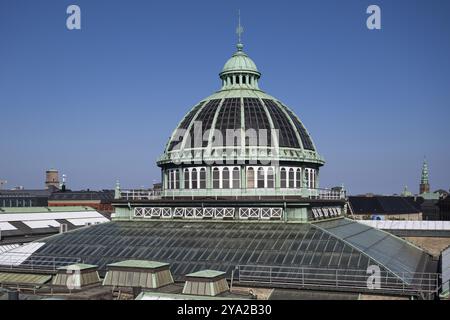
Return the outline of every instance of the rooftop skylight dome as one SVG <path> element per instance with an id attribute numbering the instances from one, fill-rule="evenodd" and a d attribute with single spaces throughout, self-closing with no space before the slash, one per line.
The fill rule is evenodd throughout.
<path id="1" fill-rule="evenodd" d="M 241 40 L 242 28 L 239 23 L 238 31 L 239 39 L 236 51 L 226 63 L 220 73 L 221 87 L 219 91 L 202 100 L 189 111 L 173 132 L 158 163 L 162 169 L 164 195 L 172 197 L 189 195 L 210 196 L 264 195 L 273 196 L 279 194 L 279 190 L 283 189 L 283 195 L 311 195 L 319 186 L 318 169 L 324 164 L 324 160 L 318 153 L 311 137 L 303 124 L 293 111 L 277 99 L 261 90 L 259 84 L 261 74 L 253 60 L 246 54 Z"/>

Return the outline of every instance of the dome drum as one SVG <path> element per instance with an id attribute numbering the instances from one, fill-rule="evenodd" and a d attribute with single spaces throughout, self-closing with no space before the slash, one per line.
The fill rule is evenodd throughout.
<path id="1" fill-rule="evenodd" d="M 246 196 L 262 196 L 279 197 L 280 195 L 287 196 L 295 196 L 308 197 L 315 196 L 319 184 L 318 167 L 283 164 L 275 166 L 271 165 L 255 165 L 248 164 L 244 165 L 215 165 L 211 166 L 201 165 L 197 166 L 169 167 L 163 170 L 164 191 L 163 197 L 181 197 L 185 196 L 200 197 L 214 197 L 221 196 L 225 197 Z"/>

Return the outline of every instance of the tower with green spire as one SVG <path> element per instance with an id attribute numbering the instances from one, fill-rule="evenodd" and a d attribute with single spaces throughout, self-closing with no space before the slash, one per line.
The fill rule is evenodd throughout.
<path id="1" fill-rule="evenodd" d="M 428 171 L 428 167 L 426 159 L 424 159 L 422 170 L 420 186 L 419 191 L 420 189 L 420 194 L 429 193 L 430 191 L 429 176 Z"/>

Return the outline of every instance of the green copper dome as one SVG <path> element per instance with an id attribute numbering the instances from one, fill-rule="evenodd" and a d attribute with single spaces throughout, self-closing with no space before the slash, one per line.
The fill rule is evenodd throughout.
<path id="1" fill-rule="evenodd" d="M 220 75 L 222 77 L 227 74 L 236 72 L 247 73 L 251 73 L 257 75 L 259 78 L 260 74 L 253 60 L 243 51 L 243 45 L 238 43 L 237 47 L 237 51 L 225 64 Z"/>
<path id="2" fill-rule="evenodd" d="M 239 37 L 237 50 L 225 64 L 220 74 L 221 88 L 195 105 L 179 123 L 167 142 L 164 152 L 157 162 L 162 172 L 162 187 L 164 196 L 173 198 L 198 196 L 207 197 L 227 196 L 236 197 L 271 197 L 281 195 L 288 195 L 306 197 L 319 196 L 319 169 L 326 162 L 318 153 L 310 134 L 295 113 L 278 99 L 266 93 L 259 88 L 259 82 L 261 75 L 252 59 L 245 53 Z M 238 34 L 242 34 L 242 28 L 238 26 Z"/>
<path id="3" fill-rule="evenodd" d="M 301 121 L 290 108 L 272 96 L 259 89 L 259 79 L 261 75 L 252 59 L 243 50 L 243 45 L 239 43 L 236 51 L 226 63 L 220 75 L 222 82 L 222 88 L 217 92 L 202 100 L 190 110 L 178 125 L 167 143 L 164 153 L 157 163 L 161 166 L 191 162 L 201 163 L 207 160 L 213 163 L 226 160 L 241 161 L 253 160 L 258 161 L 286 161 L 292 163 L 309 163 L 318 166 L 324 165 L 324 160 L 318 153 L 310 135 Z M 234 134 L 233 139 L 228 139 L 230 131 Z"/>

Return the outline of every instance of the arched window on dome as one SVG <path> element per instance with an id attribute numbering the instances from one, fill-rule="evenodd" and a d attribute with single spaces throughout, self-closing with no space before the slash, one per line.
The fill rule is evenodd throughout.
<path id="1" fill-rule="evenodd" d="M 219 168 L 215 167 L 216 168 L 213 168 L 212 180 L 213 184 L 213 189 L 219 189 L 220 187 L 220 173 Z"/>
<path id="2" fill-rule="evenodd" d="M 232 173 L 232 188 L 235 189 L 239 189 L 240 187 L 240 169 L 238 167 L 234 167 Z"/>
<path id="3" fill-rule="evenodd" d="M 198 173 L 196 168 L 193 168 L 191 174 L 191 183 L 192 189 L 197 189 L 198 187 Z"/>
<path id="4" fill-rule="evenodd" d="M 185 168 L 187 169 L 184 169 L 184 189 L 190 189 L 190 176 L 189 169 Z"/>
<path id="5" fill-rule="evenodd" d="M 281 168 L 280 173 L 280 187 L 283 188 L 287 188 L 287 173 L 285 168 Z"/>
<path id="6" fill-rule="evenodd" d="M 267 170 L 267 188 L 274 188 L 274 171 L 272 167 L 269 167 Z"/>
<path id="7" fill-rule="evenodd" d="M 257 188 L 264 188 L 265 186 L 265 175 L 264 168 L 260 167 L 257 172 Z"/>
<path id="8" fill-rule="evenodd" d="M 206 189 L 206 170 L 205 168 L 201 168 L 200 170 L 200 174 L 199 187 L 201 189 Z"/>
<path id="9" fill-rule="evenodd" d="M 255 188 L 255 173 L 253 168 L 251 167 L 247 169 L 247 188 L 250 189 Z"/>
<path id="10" fill-rule="evenodd" d="M 297 168 L 295 174 L 296 184 L 296 188 L 302 188 L 301 170 L 300 168 L 299 168 Z"/>
<path id="11" fill-rule="evenodd" d="M 225 189 L 229 189 L 230 187 L 230 171 L 228 167 L 224 167 L 222 173 L 222 188 Z"/>
<path id="12" fill-rule="evenodd" d="M 295 173 L 293 168 L 290 168 L 289 171 L 289 188 L 295 188 Z"/>

